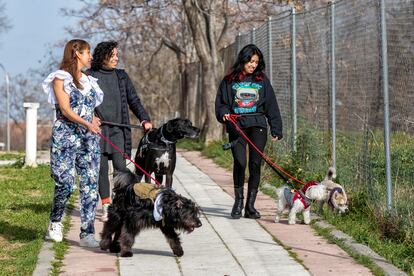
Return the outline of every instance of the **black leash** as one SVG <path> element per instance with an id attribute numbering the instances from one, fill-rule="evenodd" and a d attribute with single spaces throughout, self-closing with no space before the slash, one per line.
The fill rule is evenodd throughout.
<path id="1" fill-rule="evenodd" d="M 141 129 L 144 127 L 137 125 L 124 124 L 112 122 L 106 121 L 102 121 L 101 119 L 101 124 L 108 125 L 123 127 L 132 128 L 136 128 Z"/>

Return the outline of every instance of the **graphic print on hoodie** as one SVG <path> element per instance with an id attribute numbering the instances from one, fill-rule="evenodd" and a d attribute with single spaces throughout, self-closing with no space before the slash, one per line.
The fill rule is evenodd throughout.
<path id="1" fill-rule="evenodd" d="M 259 100 L 259 91 L 262 87 L 260 84 L 251 82 L 241 82 L 233 84 L 232 89 L 237 90 L 234 99 L 234 113 L 239 114 L 253 113 L 257 112 L 257 104 Z"/>

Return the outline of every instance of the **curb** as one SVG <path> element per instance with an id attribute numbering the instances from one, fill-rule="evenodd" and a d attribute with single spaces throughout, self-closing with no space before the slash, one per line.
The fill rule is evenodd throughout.
<path id="1" fill-rule="evenodd" d="M 330 230 L 330 234 L 335 238 L 340 240 L 355 253 L 365 256 L 371 259 L 375 265 L 382 269 L 384 273 L 384 275 L 389 276 L 404 275 L 408 275 L 390 263 L 367 246 L 362 244 L 357 243 L 352 237 L 338 230 L 332 225 L 324 221 L 318 221 L 314 224 L 323 229 Z"/>
<path id="2" fill-rule="evenodd" d="M 47 241 L 45 241 L 42 246 L 39 253 L 37 262 L 36 267 L 32 275 L 35 276 L 40 276 L 49 275 L 52 269 L 51 263 L 55 260 L 54 259 L 53 242 Z"/>

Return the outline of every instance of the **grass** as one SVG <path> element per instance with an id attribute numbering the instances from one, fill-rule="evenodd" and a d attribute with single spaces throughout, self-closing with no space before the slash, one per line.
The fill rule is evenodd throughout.
<path id="1" fill-rule="evenodd" d="M 0 167 L 0 275 L 31 275 L 36 266 L 38 254 L 43 243 L 44 237 L 49 221 L 49 215 L 52 199 L 54 186 L 50 176 L 50 168 L 47 166 L 40 166 L 36 168 L 27 168 L 23 169 L 18 165 Z"/>
<path id="2" fill-rule="evenodd" d="M 32 275 L 37 263 L 37 257 L 44 241 L 44 237 L 48 226 L 54 188 L 54 183 L 50 176 L 50 167 L 42 165 L 36 168 L 22 168 L 22 163 L 18 162 L 17 164 L 0 167 L 0 206 L 0 275 Z M 51 263 L 52 268 L 51 275 L 60 275 L 64 257 L 69 248 L 69 242 L 65 239 L 59 243 L 53 243 L 52 249 L 55 254 L 54 259 Z M 63 220 L 64 230 L 64 236 L 69 232 L 71 219 L 70 214 L 74 207 L 75 202 L 78 196 L 78 191 L 71 196 L 67 206 L 66 215 Z"/>
<path id="3" fill-rule="evenodd" d="M 358 133 L 338 133 L 337 140 L 337 165 L 340 169 L 336 180 L 340 183 L 346 183 L 345 187 L 349 198 L 351 212 L 341 216 L 325 212 L 323 218 L 340 230 L 353 237 L 357 242 L 367 245 L 397 267 L 414 276 L 414 206 L 412 198 L 413 193 L 414 157 L 414 145 L 412 141 L 412 137 L 406 134 L 396 133 L 391 137 L 393 182 L 398 184 L 394 189 L 393 212 L 387 212 L 384 207 L 385 199 L 385 178 L 382 133 L 370 131 L 365 134 Z M 306 181 L 323 179 L 330 162 L 329 143 L 329 137 L 316 129 L 307 126 L 305 131 L 298 135 L 297 154 L 292 154 L 286 141 L 275 143 L 269 143 L 266 149 L 266 154 L 286 171 L 300 179 Z M 214 160 L 219 165 L 228 169 L 232 168 L 232 160 L 231 151 L 222 151 L 222 145 L 226 141 L 216 141 L 206 146 L 198 143 L 193 150 L 201 150 L 203 155 Z M 276 187 L 285 183 L 269 168 L 267 164 L 263 164 L 261 184 L 268 183 Z M 355 258 L 370 268 L 376 276 L 382 273 L 364 257 L 349 253 Z M 340 241 L 332 240 L 347 251 L 349 251 Z M 191 149 L 191 143 L 186 143 L 186 149 Z M 274 197 L 274 193 L 269 190 L 265 192 Z"/>
<path id="4" fill-rule="evenodd" d="M 19 160 L 24 158 L 25 154 L 24 152 L 19 152 L 14 151 L 10 152 L 0 152 L 0 160 Z"/>

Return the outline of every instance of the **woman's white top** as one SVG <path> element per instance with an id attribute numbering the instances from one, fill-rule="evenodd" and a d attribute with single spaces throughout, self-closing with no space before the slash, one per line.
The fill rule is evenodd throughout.
<path id="1" fill-rule="evenodd" d="M 53 86 L 53 79 L 57 78 L 64 81 L 63 85 L 63 89 L 69 96 L 72 91 L 73 87 L 76 87 L 74 83 L 71 75 L 67 71 L 61 70 L 57 70 L 57 71 L 50 73 L 47 77 L 43 82 L 42 85 L 44 92 L 48 94 L 48 102 L 53 105 L 58 104 L 54 91 Z M 97 95 L 95 107 L 102 103 L 104 94 L 97 83 L 98 79 L 93 77 L 83 74 L 79 81 L 83 88 L 84 89 L 78 89 L 84 96 L 92 89 L 94 89 Z"/>

